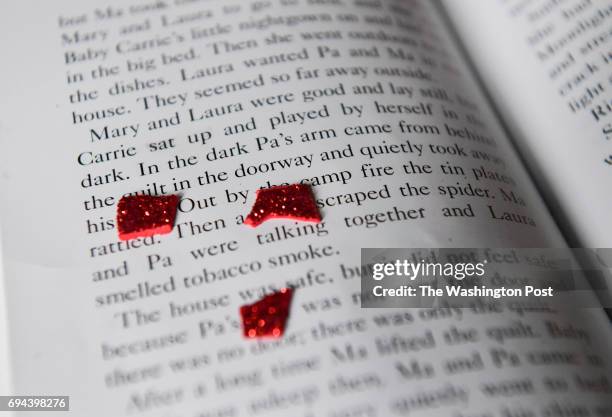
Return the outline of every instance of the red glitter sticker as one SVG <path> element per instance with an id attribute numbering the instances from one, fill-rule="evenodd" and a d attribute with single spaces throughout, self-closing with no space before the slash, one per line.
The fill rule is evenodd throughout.
<path id="1" fill-rule="evenodd" d="M 171 232 L 174 222 L 179 199 L 177 195 L 159 196 L 137 195 L 135 196 L 125 196 L 121 198 L 117 206 L 117 224 L 119 239 L 124 240 L 133 239 L 139 237 L 147 237 L 156 234 L 166 234 Z"/>
<path id="2" fill-rule="evenodd" d="M 240 308 L 240 312 L 242 320 L 244 336 L 248 338 L 259 338 L 268 337 L 277 338 L 281 336 L 284 332 L 289 313 L 293 290 L 290 288 L 284 288 L 279 291 L 266 296 L 253 304 L 245 305 Z"/>
<path id="3" fill-rule="evenodd" d="M 250 226 L 255 227 L 267 220 L 273 218 L 280 218 L 314 222 L 321 222 L 321 217 L 309 184 L 291 184 L 293 185 L 279 186 L 257 190 L 256 195 L 256 200 L 244 223 Z"/>

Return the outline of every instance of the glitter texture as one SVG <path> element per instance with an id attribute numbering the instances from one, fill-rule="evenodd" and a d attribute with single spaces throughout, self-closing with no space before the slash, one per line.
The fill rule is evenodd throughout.
<path id="1" fill-rule="evenodd" d="M 256 200 L 250 212 L 245 220 L 245 224 L 255 227 L 267 220 L 273 218 L 281 218 L 315 222 L 317 223 L 321 221 L 321 217 L 309 184 L 291 184 L 293 185 L 271 187 L 271 188 L 257 190 Z"/>
<path id="2" fill-rule="evenodd" d="M 279 291 L 266 296 L 253 304 L 245 305 L 240 308 L 240 312 L 243 326 L 243 333 L 246 338 L 262 338 L 266 337 L 277 338 L 281 336 L 284 332 L 289 313 L 293 290 L 290 288 L 284 288 Z"/>
<path id="3" fill-rule="evenodd" d="M 125 196 L 121 198 L 117 206 L 117 224 L 119 239 L 124 240 L 133 239 L 139 237 L 147 237 L 156 234 L 165 234 L 170 233 L 173 227 L 179 199 L 177 195 L 159 196 L 135 195 L 137 196 Z"/>

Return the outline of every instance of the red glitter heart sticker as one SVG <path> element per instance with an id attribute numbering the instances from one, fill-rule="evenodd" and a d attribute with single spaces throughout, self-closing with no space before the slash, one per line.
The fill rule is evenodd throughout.
<path id="1" fill-rule="evenodd" d="M 179 199 L 177 195 L 159 196 L 137 195 L 135 196 L 125 196 L 120 199 L 117 206 L 117 224 L 119 239 L 124 240 L 133 239 L 139 237 L 147 237 L 156 234 L 165 234 L 170 233 L 173 227 Z"/>
<path id="2" fill-rule="evenodd" d="M 291 184 L 293 185 L 279 186 L 257 190 L 256 195 L 256 200 L 244 223 L 250 226 L 255 227 L 269 219 L 276 218 L 292 219 L 297 220 L 315 222 L 317 223 L 321 221 L 321 217 L 309 184 Z"/>
<path id="3" fill-rule="evenodd" d="M 289 313 L 293 290 L 290 288 L 282 288 L 280 291 L 273 293 L 250 305 L 245 305 L 240 308 L 240 312 L 242 320 L 244 336 L 248 338 L 259 338 L 268 337 L 277 338 L 281 336 L 284 332 Z"/>

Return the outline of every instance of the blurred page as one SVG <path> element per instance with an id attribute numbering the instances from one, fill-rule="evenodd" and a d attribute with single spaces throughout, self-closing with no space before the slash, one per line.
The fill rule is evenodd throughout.
<path id="1" fill-rule="evenodd" d="M 487 88 L 499 109 L 529 166 L 574 245 L 586 247 L 611 247 L 612 243 L 610 236 L 612 203 L 609 193 L 612 183 L 612 93 L 612 58 L 610 54 L 612 39 L 612 2 L 608 0 L 578 0 L 562 1 L 536 0 L 456 1 L 448 0 L 443 3 L 465 44 Z"/>
<path id="2" fill-rule="evenodd" d="M 4 275 L 3 273 L 2 256 L 0 256 L 0 338 L 0 369 L 6 370 L 0 374 L 0 395 L 8 395 L 10 392 L 10 372 L 8 371 L 10 368 L 9 352 L 8 327 L 7 311 L 6 306 L 7 304 L 5 300 L 6 296 Z M 0 253 L 2 253 L 2 240 L 0 237 Z"/>

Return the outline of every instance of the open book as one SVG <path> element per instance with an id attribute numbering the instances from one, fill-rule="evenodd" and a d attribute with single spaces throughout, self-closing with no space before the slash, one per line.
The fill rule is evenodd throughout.
<path id="1" fill-rule="evenodd" d="M 360 309 L 360 247 L 612 247 L 612 201 L 611 0 L 450 0 L 441 2 L 401 0 L 68 0 L 35 2 L 28 0 L 3 4 L 0 19 L 2 74 L 0 81 L 0 212 L 3 268 L 0 375 L 8 395 L 70 395 L 70 416 L 228 417 L 233 416 L 607 416 L 612 415 L 610 376 L 610 324 L 601 308 L 533 312 L 514 305 L 497 312 L 484 309 Z M 119 242 L 115 225 L 116 203 L 122 195 L 133 193 L 181 195 L 179 210 L 172 234 Z M 253 229 L 242 224 L 260 187 L 299 182 L 310 183 L 324 221 L 317 225 L 275 219 Z M 288 284 L 296 288 L 286 335 L 276 340 L 246 340 L 241 333 L 238 308 Z"/>

